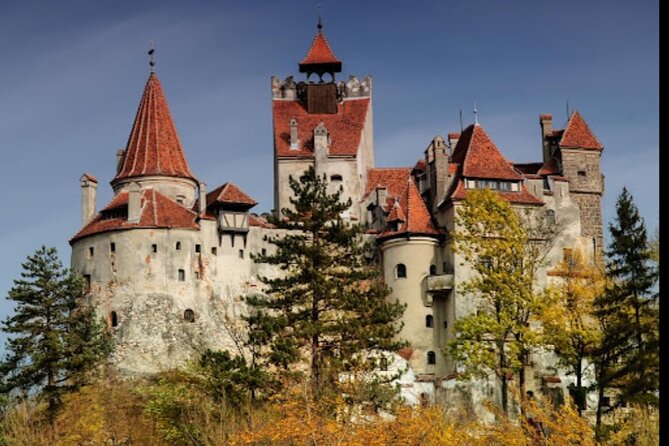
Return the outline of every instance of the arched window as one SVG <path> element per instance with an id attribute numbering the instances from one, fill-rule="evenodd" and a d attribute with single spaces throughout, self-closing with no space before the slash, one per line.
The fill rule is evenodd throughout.
<path id="1" fill-rule="evenodd" d="M 116 312 L 115 311 L 111 311 L 110 316 L 110 321 L 111 327 L 117 327 L 118 323 L 118 317 Z"/>
<path id="2" fill-rule="evenodd" d="M 407 277 L 407 273 L 406 266 L 403 264 L 397 264 L 396 267 L 396 278 L 405 278 Z"/>
<path id="3" fill-rule="evenodd" d="M 195 317 L 194 313 L 192 309 L 186 309 L 184 312 L 184 321 L 187 322 L 192 323 L 195 321 Z"/>
<path id="4" fill-rule="evenodd" d="M 430 365 L 432 365 L 436 364 L 436 355 L 434 351 L 429 351 L 427 354 L 427 363 Z"/>
<path id="5" fill-rule="evenodd" d="M 432 315 L 426 315 L 425 322 L 427 328 L 432 328 L 434 323 L 434 319 Z"/>
<path id="6" fill-rule="evenodd" d="M 181 250 L 181 243 L 182 242 L 178 241 L 176 243 L 176 250 Z"/>
<path id="7" fill-rule="evenodd" d="M 436 275 L 437 273 L 437 269 L 436 265 L 430 265 L 429 272 L 430 275 Z"/>

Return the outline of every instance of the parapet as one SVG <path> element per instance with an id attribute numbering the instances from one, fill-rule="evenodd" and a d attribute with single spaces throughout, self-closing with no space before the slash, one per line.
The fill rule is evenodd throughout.
<path id="1" fill-rule="evenodd" d="M 357 76 L 351 75 L 347 81 L 340 81 L 336 83 L 337 87 L 337 93 L 339 100 L 350 98 L 358 98 L 371 97 L 372 85 L 372 79 L 370 75 L 365 76 L 362 80 L 358 80 Z M 296 83 L 293 76 L 289 76 L 282 81 L 277 76 L 271 76 L 272 99 L 296 99 L 300 96 L 299 92 L 305 90 L 306 83 L 302 82 Z"/>

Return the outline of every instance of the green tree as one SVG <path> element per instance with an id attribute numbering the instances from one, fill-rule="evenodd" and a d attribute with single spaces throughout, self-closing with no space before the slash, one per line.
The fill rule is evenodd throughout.
<path id="1" fill-rule="evenodd" d="M 601 343 L 601 331 L 595 315 L 594 302 L 602 293 L 606 285 L 604 276 L 597 266 L 587 263 L 579 251 L 573 250 L 571 255 L 566 257 L 553 271 L 560 277 L 559 283 L 549 288 L 549 300 L 542 312 L 541 317 L 545 342 L 552 345 L 562 364 L 577 380 L 571 391 L 580 415 L 585 408 L 586 396 L 588 389 L 583 383 L 583 377 L 588 367 L 592 366 L 590 361 L 594 352 Z"/>
<path id="2" fill-rule="evenodd" d="M 461 285 L 460 292 L 475 299 L 476 311 L 457 320 L 455 325 L 456 337 L 448 346 L 448 353 L 466 367 L 465 375 L 486 375 L 494 371 L 500 380 L 503 412 L 508 413 L 509 380 L 514 373 L 518 378 L 521 399 L 525 396 L 525 366 L 529 354 L 541 341 L 538 331 L 532 321 L 539 314 L 545 301 L 545 294 L 534 289 L 536 275 L 554 238 L 554 230 L 546 225 L 546 220 L 538 213 L 526 213 L 516 212 L 509 203 L 492 190 L 471 190 L 456 212 L 456 229 L 452 235 L 454 242 L 453 248 L 473 270 L 474 274 Z"/>
<path id="3" fill-rule="evenodd" d="M 404 344 L 395 338 L 401 327 L 398 322 L 404 311 L 404 305 L 388 300 L 389 289 L 383 284 L 378 266 L 367 258 L 361 226 L 342 221 L 341 214 L 351 206 L 351 200 L 343 202 L 340 190 L 329 194 L 326 179 L 318 177 L 312 166 L 297 180 L 290 178 L 290 186 L 293 192 L 292 208 L 281 209 L 282 217 L 274 219 L 274 223 L 287 232 L 267 239 L 276 248 L 273 253 L 256 257 L 254 261 L 277 265 L 280 271 L 278 277 L 262 277 L 266 294 L 246 297 L 251 309 L 248 319 L 255 342 L 265 345 L 265 361 L 280 370 L 307 360 L 312 390 L 322 390 L 337 384 L 341 370 L 352 366 L 358 368 L 370 350 L 396 350 Z"/>
<path id="4" fill-rule="evenodd" d="M 609 226 L 611 241 L 607 254 L 607 272 L 612 284 L 597 302 L 598 314 L 604 330 L 604 337 L 599 354 L 599 375 L 598 390 L 601 398 L 606 388 L 615 388 L 618 396 L 615 407 L 629 403 L 657 405 L 658 401 L 659 383 L 659 296 L 656 288 L 658 273 L 644 223 L 628 191 L 624 188 L 616 203 L 616 219 Z M 599 426 L 604 408 L 600 397 L 597 413 L 597 421 Z"/>
<path id="5" fill-rule="evenodd" d="M 16 303 L 14 315 L 4 320 L 2 330 L 10 335 L 6 345 L 7 354 L 0 366 L 2 393 L 8 394 L 13 391 L 36 392 L 48 402 L 48 414 L 52 421 L 64 393 L 78 388 L 86 382 L 88 372 L 110 352 L 111 344 L 101 325 L 96 319 L 94 309 L 86 303 L 86 290 L 82 277 L 71 270 L 64 269 L 57 255 L 56 249 L 43 247 L 39 249 L 22 264 L 21 278 L 15 280 L 13 288 L 9 291 L 8 298 Z"/>

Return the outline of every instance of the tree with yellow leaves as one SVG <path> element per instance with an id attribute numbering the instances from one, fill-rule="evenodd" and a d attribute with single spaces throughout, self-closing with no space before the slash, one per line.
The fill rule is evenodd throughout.
<path id="1" fill-rule="evenodd" d="M 583 376 L 591 365 L 588 360 L 600 344 L 602 332 L 594 312 L 594 300 L 603 293 L 606 287 L 605 277 L 596 265 L 586 262 L 580 250 L 575 249 L 550 273 L 560 281 L 549 288 L 549 302 L 542 313 L 541 318 L 546 342 L 553 346 L 555 353 L 560 357 L 560 363 L 576 378 L 576 383 L 572 390 L 572 394 L 580 415 L 585 408 L 587 386 L 583 386 Z"/>
<path id="2" fill-rule="evenodd" d="M 554 228 L 548 227 L 539 209 L 534 211 L 527 209 L 525 213 L 518 212 L 496 192 L 485 189 L 469 191 L 467 197 L 456 210 L 456 229 L 452 235 L 454 242 L 453 248 L 473 270 L 474 274 L 460 286 L 459 292 L 474 299 L 477 304 L 476 311 L 459 319 L 455 324 L 456 338 L 449 345 L 448 352 L 466 368 L 464 377 L 472 374 L 487 375 L 492 372 L 496 373 L 501 385 L 502 406 L 504 413 L 508 413 L 509 391 L 509 380 L 514 374 L 518 377 L 521 399 L 525 394 L 524 385 L 525 381 L 524 366 L 530 353 L 541 341 L 538 331 L 531 322 L 540 312 L 545 300 L 544 293 L 536 291 L 535 278 L 554 239 Z"/>

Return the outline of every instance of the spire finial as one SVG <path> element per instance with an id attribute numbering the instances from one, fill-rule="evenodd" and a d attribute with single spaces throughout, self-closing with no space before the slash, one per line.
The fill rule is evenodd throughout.
<path id="1" fill-rule="evenodd" d="M 151 74 L 155 73 L 155 66 L 156 64 L 154 58 L 155 49 L 153 40 L 151 41 L 150 42 L 150 49 L 148 50 L 149 60 L 149 64 L 151 68 Z"/>
<path id="2" fill-rule="evenodd" d="M 476 102 L 474 102 L 474 107 L 473 111 L 475 120 L 475 125 L 478 125 L 478 112 L 476 104 Z"/>
<path id="3" fill-rule="evenodd" d="M 321 14 L 322 6 L 319 2 L 318 7 L 318 19 L 317 28 L 319 32 L 323 29 Z"/>

